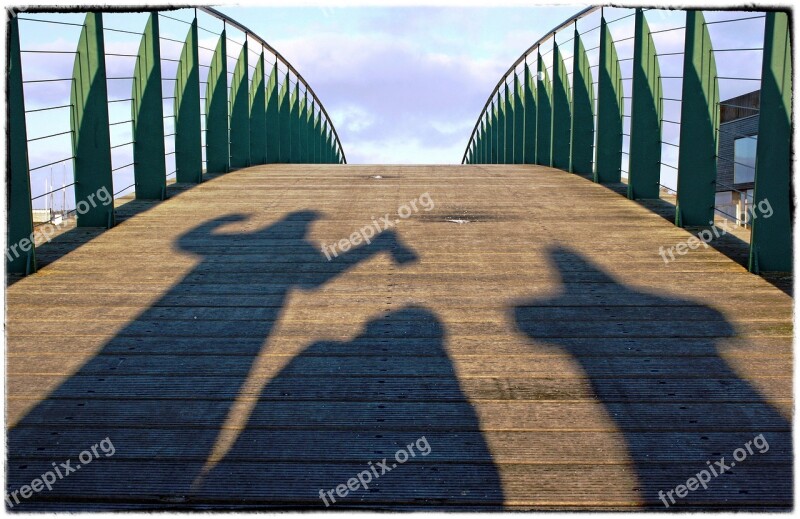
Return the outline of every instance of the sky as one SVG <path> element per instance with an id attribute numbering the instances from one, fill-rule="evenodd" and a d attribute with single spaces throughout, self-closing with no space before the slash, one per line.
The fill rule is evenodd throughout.
<path id="1" fill-rule="evenodd" d="M 522 53 L 547 32 L 585 7 L 579 4 L 555 6 L 467 7 L 277 7 L 223 6 L 218 9 L 248 27 L 279 51 L 305 78 L 322 101 L 339 134 L 349 163 L 460 163 L 474 125 L 486 101 L 501 76 Z M 104 13 L 106 59 L 109 99 L 114 189 L 121 196 L 132 191 L 130 104 L 132 58 L 147 18 L 147 13 Z M 725 52 L 726 49 L 762 47 L 764 18 L 709 25 L 719 74 L 724 77 L 759 77 L 761 52 Z M 648 10 L 646 15 L 652 30 L 677 29 L 655 34 L 666 98 L 681 98 L 681 82 L 666 77 L 681 76 L 685 15 L 682 11 Z M 80 27 L 41 23 L 43 19 L 82 24 L 84 13 L 22 13 L 20 24 L 22 50 L 68 51 L 76 47 Z M 195 9 L 180 9 L 160 15 L 165 133 L 173 133 L 171 114 L 176 61 Z M 680 110 L 680 102 L 664 101 L 662 184 L 675 187 Z M 74 54 L 23 53 L 24 80 L 71 77 Z M 623 79 L 631 76 L 633 18 L 630 9 L 606 8 L 604 13 L 617 46 Z M 25 84 L 26 110 L 69 104 L 69 81 Z M 26 117 L 29 139 L 69 131 L 69 109 L 29 113 Z M 31 168 L 71 156 L 69 134 L 29 142 Z M 72 164 L 68 161 L 30 173 L 34 196 L 71 182 Z M 201 67 L 208 63 L 223 23 L 199 10 Z M 599 10 L 577 24 L 591 65 L 597 65 Z M 720 79 L 721 100 L 758 88 L 757 82 Z M 232 71 L 244 35 L 228 27 L 228 68 Z M 572 27 L 555 36 L 570 69 Z M 752 16 L 762 13 L 706 12 L 708 22 Z M 548 68 L 552 68 L 552 40 L 541 47 Z M 166 156 L 167 173 L 174 172 L 174 155 Z M 165 142 L 167 154 L 175 149 L 171 136 Z M 71 189 L 57 195 L 71 201 Z M 630 80 L 626 80 L 624 96 L 630 96 Z M 621 157 L 623 172 L 627 170 L 627 155 Z M 626 98 L 624 112 L 630 114 L 630 100 Z M 36 199 L 34 207 L 42 206 L 46 199 Z M 627 135 L 622 146 L 628 151 Z"/>
<path id="2" fill-rule="evenodd" d="M 468 7 L 405 7 L 283 8 L 221 7 L 221 11 L 246 25 L 280 51 L 303 75 L 323 102 L 339 132 L 349 163 L 460 163 L 470 132 L 491 90 L 508 67 L 540 36 L 583 7 L 575 6 L 482 8 Z"/>

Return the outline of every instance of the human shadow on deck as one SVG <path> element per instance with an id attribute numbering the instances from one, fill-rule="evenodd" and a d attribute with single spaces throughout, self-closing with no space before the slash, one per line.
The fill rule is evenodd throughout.
<path id="1" fill-rule="evenodd" d="M 277 471 L 271 462 L 253 466 L 252 479 L 244 472 L 237 488 L 223 476 L 222 466 L 212 473 L 212 482 L 204 483 L 205 495 L 192 494 L 192 487 L 216 443 L 221 430 L 283 308 L 287 294 L 295 288 L 315 289 L 384 251 L 400 264 L 417 260 L 415 252 L 403 245 L 392 231 L 383 232 L 367 245 L 355 247 L 330 261 L 306 237 L 310 226 L 320 215 L 305 211 L 292 213 L 276 223 L 252 232 L 219 232 L 221 226 L 246 219 L 241 215 L 231 215 L 207 221 L 180 237 L 176 248 L 199 256 L 199 263 L 179 282 L 105 344 L 99 352 L 32 409 L 8 432 L 7 492 L 14 492 L 54 467 L 50 464 L 76 459 L 77 455 L 108 437 L 115 447 L 113 458 L 102 458 L 27 499 L 7 501 L 15 510 L 104 508 L 116 503 L 131 503 L 154 508 L 190 506 L 196 501 L 239 503 L 249 489 L 257 502 L 258 490 L 271 489 L 273 497 L 291 481 L 317 481 L 314 464 L 285 465 L 285 472 Z M 335 449 L 333 429 L 324 421 L 318 431 L 284 433 L 281 441 L 264 429 L 248 428 L 246 437 L 287 458 L 299 457 L 322 445 Z M 268 413 L 288 427 L 312 424 L 315 415 L 336 406 L 265 402 L 258 404 L 254 423 L 270 426 Z M 397 438 L 373 439 L 355 459 L 382 459 Z M 365 396 L 381 384 L 371 379 L 355 385 L 346 373 L 337 373 L 339 388 L 348 387 Z M 375 404 L 363 405 L 361 418 L 379 430 L 378 415 L 387 411 Z M 414 413 L 409 408 L 398 424 L 423 423 L 425 404 L 417 404 Z M 413 469 L 397 470 L 398 475 L 385 475 L 387 489 L 394 477 L 410 492 Z M 389 339 L 398 333 L 398 321 L 390 319 L 375 324 Z M 352 369 L 362 374 L 377 365 L 359 356 Z M 436 328 L 430 315 L 417 314 L 417 325 Z M 442 352 L 440 333 L 430 336 L 432 351 Z M 293 370 L 310 362 L 307 355 L 291 365 Z M 359 429 L 340 440 L 365 438 Z M 347 480 L 330 479 L 325 482 L 333 487 Z M 264 396 L 272 394 L 276 385 L 270 384 Z M 241 452 L 244 446 L 240 441 L 232 452 Z M 347 413 L 335 418 L 347 424 Z M 366 344 L 356 343 L 351 348 L 368 348 Z M 454 384 L 452 370 L 444 375 Z M 408 395 L 415 394 L 413 380 Z M 311 352 L 327 348 L 317 345 Z M 333 471 L 337 478 L 345 472 Z"/>
<path id="2" fill-rule="evenodd" d="M 313 343 L 296 356 L 264 388 L 246 426 L 223 460 L 204 479 L 196 495 L 223 495 L 243 501 L 259 502 L 270 498 L 272 506 L 342 509 L 352 508 L 391 509 L 398 507 L 416 509 L 468 508 L 501 509 L 504 500 L 500 479 L 481 432 L 477 414 L 465 396 L 444 345 L 444 327 L 437 317 L 425 308 L 409 307 L 370 321 L 356 338 L 349 342 L 327 341 Z"/>
<path id="3" fill-rule="evenodd" d="M 712 508 L 791 508 L 793 500 L 791 424 L 723 359 L 716 343 L 736 335 L 734 328 L 718 310 L 690 300 L 666 297 L 627 287 L 577 253 L 561 247 L 551 250 L 551 259 L 561 278 L 561 293 L 550 298 L 521 301 L 512 310 L 518 328 L 540 345 L 553 345 L 570 354 L 582 369 L 596 398 L 623 435 L 640 484 L 634 489 L 647 506 L 664 510 L 661 494 L 671 509 L 689 506 Z M 724 456 L 724 463 L 736 467 L 717 477 L 682 498 L 671 491 L 711 465 L 719 471 L 717 463 Z M 754 452 L 738 463 L 733 459 L 736 449 L 749 448 Z M 609 496 L 630 490 L 615 488 L 613 479 L 607 483 L 613 490 Z M 769 449 L 764 452 L 764 444 L 753 439 L 761 433 Z M 589 459 L 575 463 L 592 463 Z M 576 479 L 576 489 L 582 484 Z"/>

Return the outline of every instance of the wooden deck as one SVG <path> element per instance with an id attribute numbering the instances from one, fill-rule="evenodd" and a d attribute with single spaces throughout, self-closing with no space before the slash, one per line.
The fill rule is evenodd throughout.
<path id="1" fill-rule="evenodd" d="M 735 451 L 762 434 L 767 446 L 670 507 L 775 509 L 792 507 L 792 297 L 713 248 L 700 247 L 666 265 L 658 251 L 686 241 L 690 234 L 614 191 L 569 173 L 536 166 L 326 166 L 270 165 L 235 171 L 186 190 L 178 185 L 165 203 L 132 202 L 119 210 L 127 219 L 109 232 L 73 229 L 40 249 L 41 272 L 12 284 L 7 291 L 8 493 L 19 489 L 47 471 L 108 438 L 114 449 L 14 506 L 13 510 L 324 507 L 319 492 L 339 486 L 414 443 L 416 456 L 341 499 L 330 508 L 417 509 L 665 509 L 657 492 L 672 490 L 722 457 L 729 466 Z M 426 193 L 434 200 L 374 239 L 328 261 L 320 248 L 346 237 Z"/>

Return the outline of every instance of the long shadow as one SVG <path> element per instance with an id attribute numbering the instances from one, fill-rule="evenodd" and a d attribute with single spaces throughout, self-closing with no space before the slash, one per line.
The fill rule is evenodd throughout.
<path id="1" fill-rule="evenodd" d="M 584 371 L 596 399 L 600 401 L 623 435 L 639 481 L 637 490 L 647 506 L 657 509 L 693 507 L 712 508 L 792 508 L 793 497 L 791 424 L 728 365 L 718 350 L 717 342 L 736 335 L 733 326 L 715 309 L 692 301 L 661 296 L 627 287 L 577 253 L 561 247 L 551 250 L 551 259 L 562 278 L 561 293 L 551 298 L 523 301 L 512 309 L 518 328 L 539 344 L 553 345 L 572 355 Z M 674 490 L 705 469 L 709 473 L 706 489 L 695 480 L 692 491 L 682 488 L 680 496 Z M 732 468 L 721 475 L 723 468 L 715 463 L 724 458 L 723 464 Z M 737 462 L 733 455 L 741 457 L 743 448 L 747 457 Z M 713 466 L 719 475 L 715 478 L 708 465 Z"/>
<path id="2" fill-rule="evenodd" d="M 181 504 L 214 445 L 230 409 L 280 313 L 290 289 L 317 288 L 377 254 L 388 253 L 399 264 L 417 260 L 414 251 L 404 246 L 390 230 L 380 234 L 368 245 L 357 246 L 330 261 L 306 236 L 310 225 L 320 216 L 313 211 L 291 213 L 276 223 L 249 233 L 222 233 L 218 229 L 228 223 L 246 219 L 236 214 L 204 222 L 178 239 L 177 247 L 200 257 L 198 265 L 151 306 L 109 340 L 98 353 L 31 410 L 8 433 L 7 492 L 13 493 L 69 459 L 74 467 L 82 450 L 96 448 L 95 462 L 60 478 L 46 490 L 12 496 L 5 505 L 15 511 L 31 508 L 103 508 L 115 501 L 168 506 Z M 97 446 L 107 437 L 114 453 L 110 456 Z"/>
<path id="3" fill-rule="evenodd" d="M 502 483 L 480 430 L 477 415 L 465 396 L 443 343 L 444 328 L 434 314 L 424 308 L 408 307 L 369 322 L 360 335 L 350 342 L 316 342 L 295 357 L 263 390 L 248 423 L 225 458 L 204 480 L 196 495 L 223 495 L 231 502 L 269 499 L 272 506 L 342 509 L 355 508 L 383 509 L 500 508 L 503 502 Z M 414 349 L 425 353 L 424 363 L 404 352 L 391 338 L 413 338 Z"/>

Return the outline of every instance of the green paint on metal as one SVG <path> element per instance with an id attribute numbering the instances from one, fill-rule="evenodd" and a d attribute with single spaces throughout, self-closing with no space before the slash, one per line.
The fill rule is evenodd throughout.
<path id="1" fill-rule="evenodd" d="M 307 93 L 304 93 L 303 97 L 299 99 L 298 116 L 299 117 L 298 124 L 298 135 L 299 163 L 308 163 L 307 155 L 308 151 L 307 146 L 308 139 L 307 134 L 308 102 Z"/>
<path id="2" fill-rule="evenodd" d="M 536 164 L 536 149 L 537 141 L 536 137 L 537 127 L 537 110 L 536 95 L 537 89 L 529 67 L 525 62 L 523 83 L 524 93 L 524 107 L 525 111 L 524 118 L 524 164 Z"/>
<path id="3" fill-rule="evenodd" d="M 266 131 L 267 153 L 267 163 L 276 163 L 280 161 L 280 128 L 279 105 L 278 78 L 277 61 L 273 66 L 268 80 L 266 90 Z"/>
<path id="4" fill-rule="evenodd" d="M 498 109 L 496 100 L 493 100 L 491 107 L 490 136 L 490 149 L 491 155 L 489 163 L 492 164 L 499 164 L 498 131 Z"/>
<path id="5" fill-rule="evenodd" d="M 289 73 L 287 72 L 280 90 L 278 106 L 279 106 L 279 130 L 280 134 L 279 163 L 289 163 L 291 159 L 290 106 L 290 86 Z"/>
<path id="6" fill-rule="evenodd" d="M 498 164 L 506 164 L 506 133 L 507 127 L 506 118 L 506 103 L 501 93 L 498 93 L 498 123 L 497 127 L 498 133 L 497 132 L 498 146 Z"/>
<path id="7" fill-rule="evenodd" d="M 266 98 L 264 54 L 262 50 L 258 59 L 253 75 L 250 88 L 250 112 L 249 116 L 250 136 L 250 165 L 266 164 L 267 160 L 266 119 Z"/>
<path id="8" fill-rule="evenodd" d="M 247 40 L 242 46 L 233 73 L 230 98 L 230 161 L 232 169 L 250 166 L 250 130 L 248 74 L 248 59 Z"/>
<path id="9" fill-rule="evenodd" d="M 574 53 L 572 74 L 573 96 L 571 141 L 571 171 L 581 175 L 593 175 L 594 137 L 594 98 L 593 79 L 587 54 L 579 33 L 576 27 L 574 34 Z"/>
<path id="10" fill-rule="evenodd" d="M 567 71 L 559 48 L 554 39 L 553 59 L 552 100 L 551 143 L 551 163 L 553 167 L 568 171 L 570 170 L 570 148 L 571 114 L 569 85 Z"/>
<path id="11" fill-rule="evenodd" d="M 98 192 L 113 193 L 112 171 L 110 146 L 108 106 L 102 16 L 100 12 L 88 12 L 80 36 L 74 63 L 70 101 L 73 107 L 71 121 L 76 203 L 89 206 L 86 212 L 78 212 L 77 225 L 81 227 L 107 227 L 114 224 L 113 204 L 90 204 L 88 200 L 95 200 Z"/>
<path id="12" fill-rule="evenodd" d="M 538 72 L 537 79 L 537 92 L 536 96 L 537 108 L 537 135 L 536 156 L 537 164 L 547 166 L 551 166 L 551 114 L 552 109 L 551 100 L 551 86 L 545 65 L 540 52 L 537 49 L 537 68 Z"/>
<path id="13" fill-rule="evenodd" d="M 290 155 L 290 163 L 299 163 L 300 161 L 299 123 L 299 94 L 298 90 L 299 86 L 299 81 L 291 92 L 289 102 L 289 111 Z"/>
<path id="14" fill-rule="evenodd" d="M 662 83 L 657 53 L 643 9 L 637 7 L 635 17 L 633 70 L 632 83 L 630 155 L 629 160 L 628 199 L 654 199 L 659 197 L 659 190 L 661 162 L 662 112 Z"/>
<path id="15" fill-rule="evenodd" d="M 488 154 L 489 156 L 488 147 L 489 141 L 487 133 L 488 130 L 486 114 L 485 113 L 481 124 L 482 128 L 480 139 L 481 150 L 480 151 L 480 163 L 484 164 L 488 163 Z"/>
<path id="16" fill-rule="evenodd" d="M 178 65 L 174 91 L 175 149 L 176 178 L 177 182 L 198 183 L 202 182 L 202 150 L 199 75 L 198 42 L 198 30 L 196 17 L 191 25 L 181 52 Z"/>
<path id="17" fill-rule="evenodd" d="M 133 156 L 136 199 L 161 199 L 165 192 L 166 180 L 163 101 L 159 37 L 159 25 L 157 13 L 152 13 L 147 22 L 139 47 L 133 73 L 131 110 L 133 129 Z"/>
<path id="18" fill-rule="evenodd" d="M 308 115 L 305 123 L 306 141 L 306 163 L 315 163 L 314 142 L 314 136 L 313 132 L 314 128 L 315 112 L 316 108 L 314 100 L 312 99 L 307 112 Z"/>
<path id="19" fill-rule="evenodd" d="M 507 81 L 505 85 L 503 108 L 504 106 L 504 135 L 505 139 L 504 152 L 504 164 L 514 164 L 514 124 L 515 120 L 514 109 L 514 94 L 509 86 Z"/>
<path id="20" fill-rule="evenodd" d="M 312 134 L 313 150 L 314 163 L 317 164 L 321 163 L 321 153 L 320 149 L 321 139 L 321 112 L 318 112 L 315 117 Z"/>
<path id="21" fill-rule="evenodd" d="M 718 145 L 717 133 L 719 126 L 719 92 L 715 60 L 710 37 L 702 12 L 695 10 L 687 10 L 686 21 L 678 169 L 676 219 L 676 226 L 703 226 L 713 223 L 715 198 L 716 160 Z"/>
<path id="22" fill-rule="evenodd" d="M 323 122 L 322 128 L 321 139 L 321 144 L 320 148 L 321 152 L 321 163 L 325 164 L 329 162 L 329 152 L 328 127 L 327 120 Z"/>
<path id="23" fill-rule="evenodd" d="M 207 82 L 205 107 L 206 115 L 206 172 L 211 173 L 220 173 L 229 171 L 230 161 L 228 117 L 227 56 L 227 39 L 225 30 L 223 30 L 215 49 L 210 65 Z"/>
<path id="24" fill-rule="evenodd" d="M 787 13 L 771 11 L 766 13 L 759 120 L 759 131 L 756 156 L 755 188 L 753 202 L 756 209 L 752 227 L 749 269 L 754 272 L 766 271 L 789 272 L 793 270 L 792 245 L 793 241 L 791 172 L 792 118 L 791 110 L 792 92 L 792 67 L 789 17 Z"/>
<path id="25" fill-rule="evenodd" d="M 598 91 L 597 137 L 595 181 L 601 183 L 619 183 L 621 179 L 621 168 L 623 133 L 623 92 L 621 71 L 617 53 L 610 31 L 604 18 L 601 18 L 600 37 Z"/>
<path id="26" fill-rule="evenodd" d="M 11 15 L 8 27 L 8 59 L 7 90 L 8 168 L 6 177 L 7 201 L 7 242 L 6 257 L 7 273 L 28 274 L 36 270 L 35 251 L 31 238 L 33 233 L 32 209 L 24 97 L 18 23 L 17 17 Z"/>
<path id="27" fill-rule="evenodd" d="M 514 164 L 524 164 L 524 120 L 525 116 L 524 103 L 524 89 L 519 81 L 519 77 L 515 72 L 514 77 L 514 89 L 515 93 L 514 100 Z"/>

